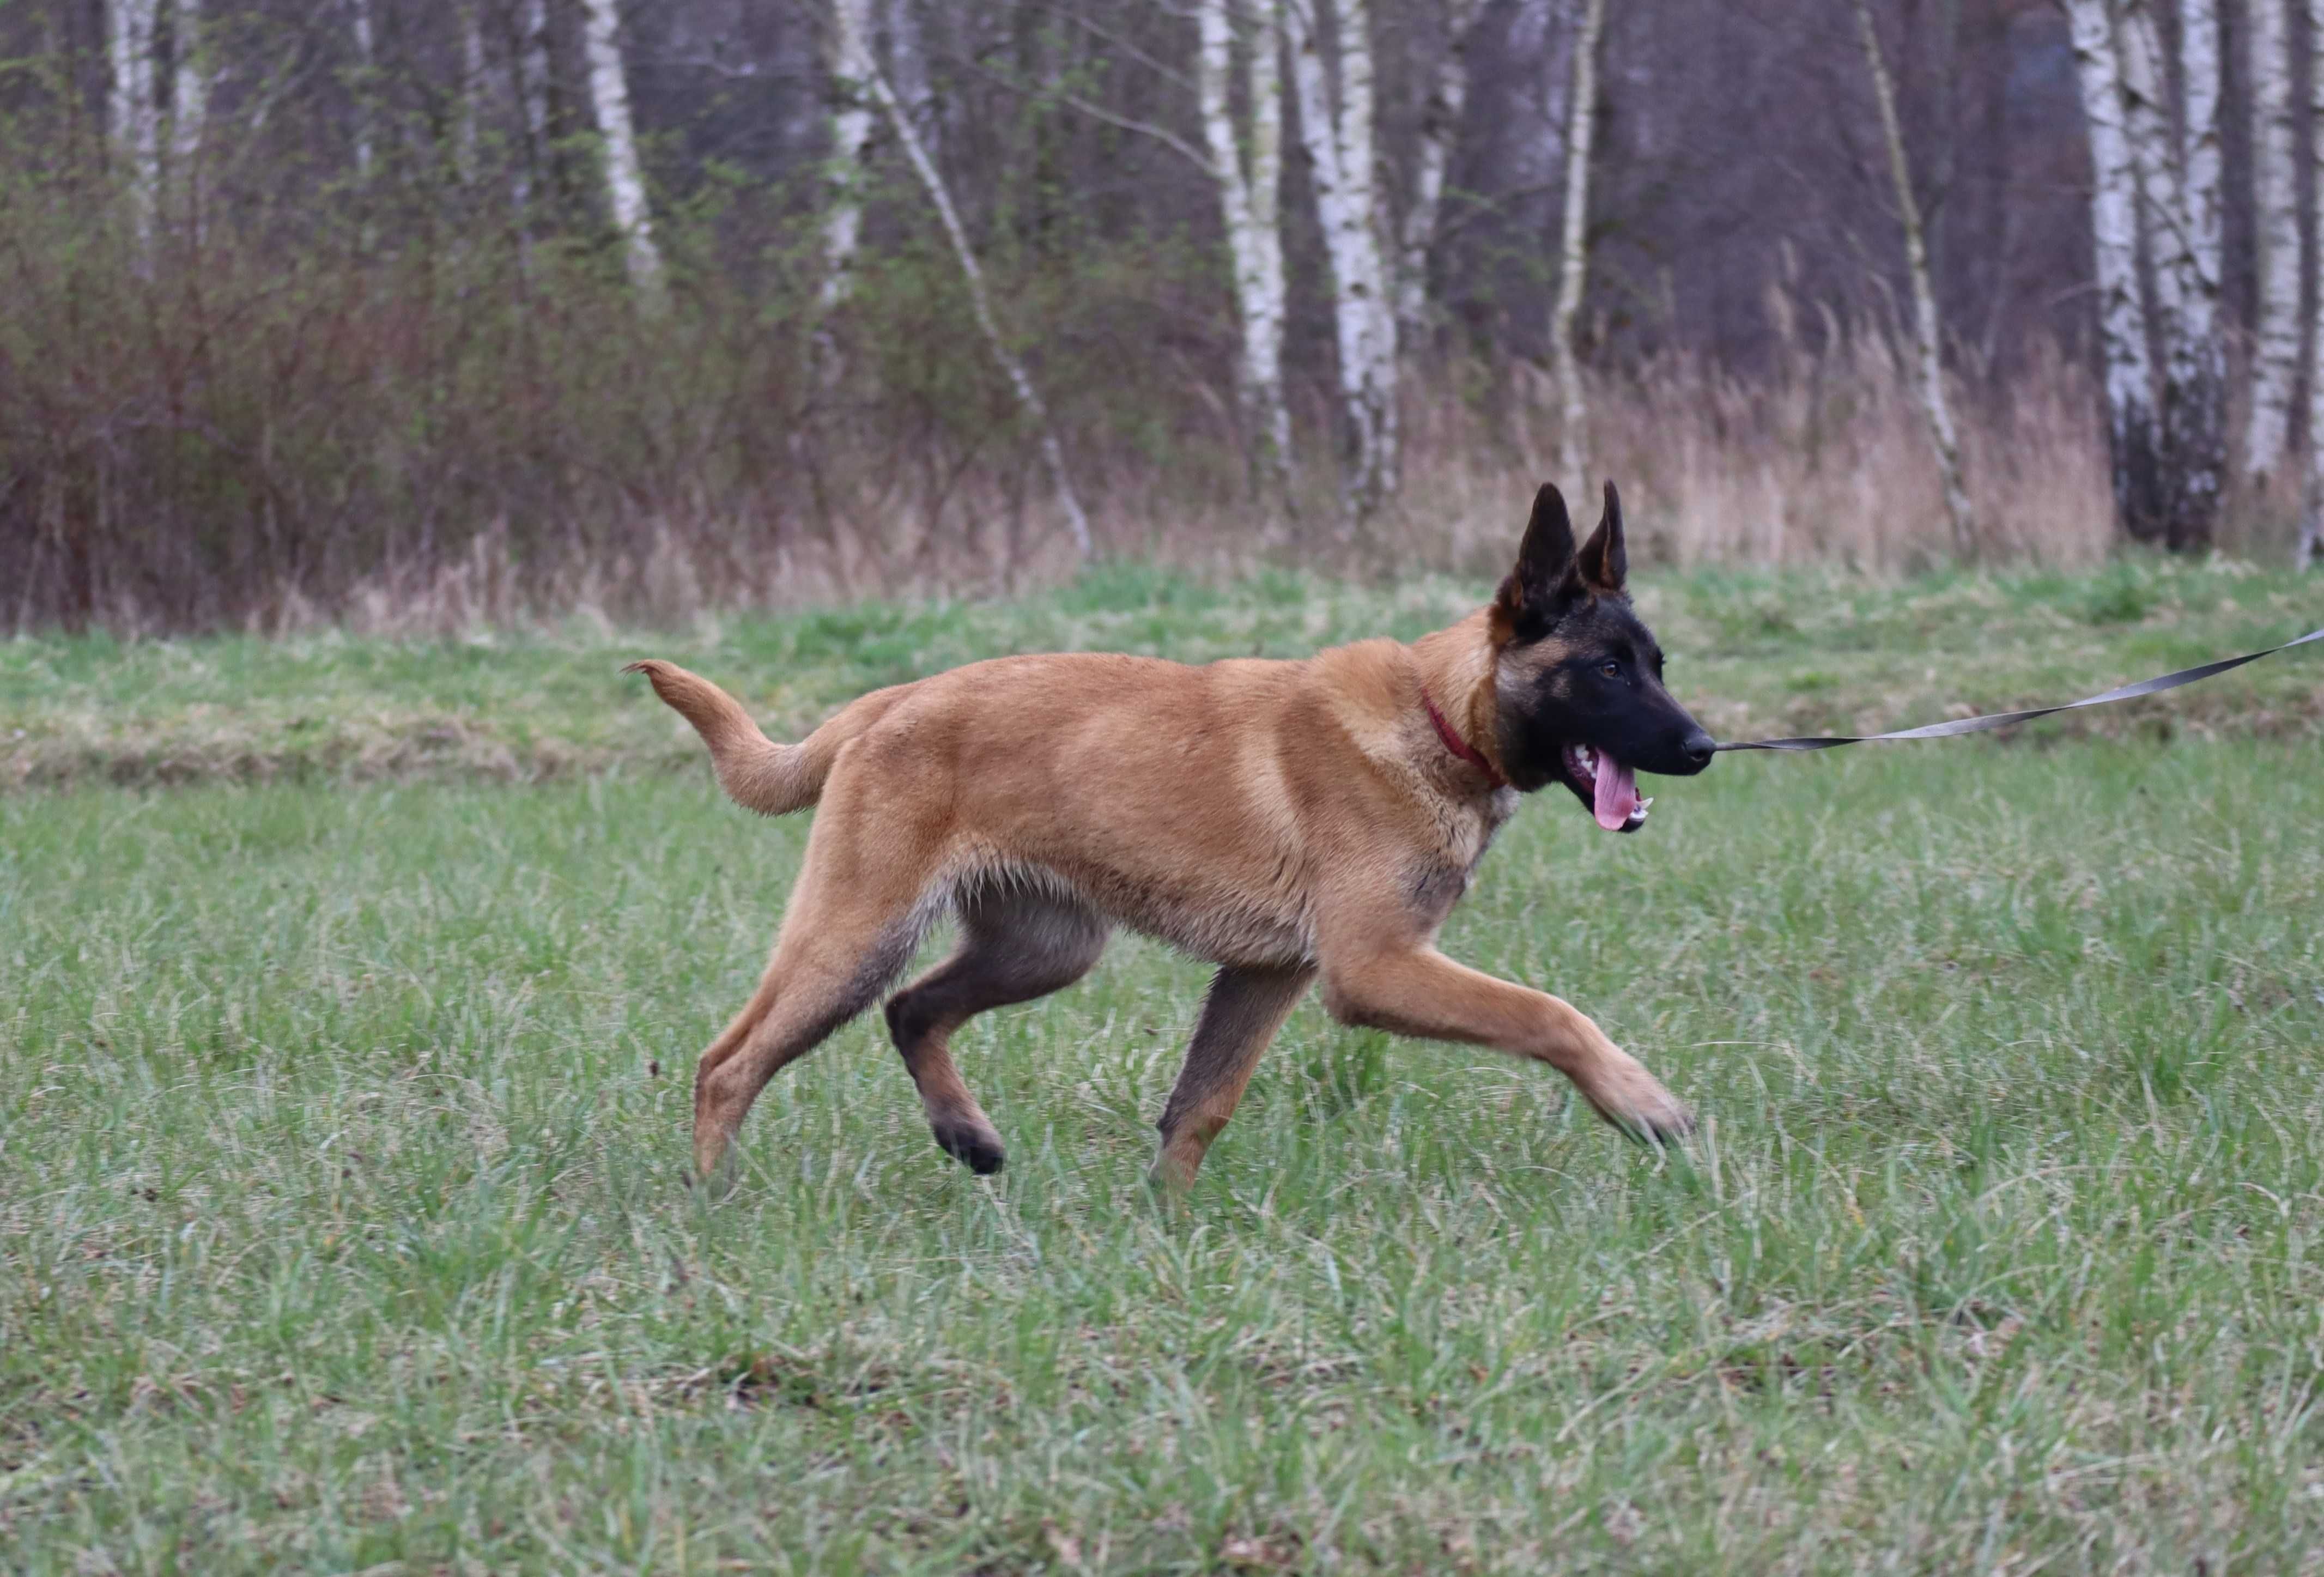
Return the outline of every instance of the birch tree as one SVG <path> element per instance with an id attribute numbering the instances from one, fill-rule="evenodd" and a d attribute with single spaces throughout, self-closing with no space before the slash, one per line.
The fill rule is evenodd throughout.
<path id="1" fill-rule="evenodd" d="M 866 82 L 882 112 L 887 115 L 908 161 L 936 212 L 955 253 L 976 319 L 991 352 L 1037 434 L 1040 450 L 1077 551 L 1086 559 L 1094 550 L 1089 522 L 1073 486 L 1049 412 L 1022 362 L 1010 347 L 992 308 L 980 263 L 944 180 L 912 122 L 911 116 L 873 61 Z"/>
<path id="2" fill-rule="evenodd" d="M 2118 521 L 2133 539 L 2148 540 L 2160 534 L 2163 514 L 2157 416 L 2153 402 L 2154 378 L 2138 268 L 2137 171 L 2125 124 L 2117 50 L 2107 0 L 2067 0 L 2071 44 L 2089 138 L 2092 170 L 2091 223 L 2113 492 Z"/>
<path id="3" fill-rule="evenodd" d="M 886 0 L 885 15 L 890 65 L 889 79 L 932 159 L 942 155 L 944 127 L 937 111 L 926 28 L 914 0 Z"/>
<path id="4" fill-rule="evenodd" d="M 464 5 L 461 12 L 462 77 L 456 147 L 456 170 L 463 186 L 473 185 L 480 172 L 486 75 L 484 35 L 476 5 Z"/>
<path id="5" fill-rule="evenodd" d="M 171 137 L 173 180 L 183 192 L 189 216 L 195 195 L 194 174 L 205 132 L 208 93 L 207 51 L 201 38 L 201 0 L 175 0 L 173 28 L 174 70 L 171 97 Z"/>
<path id="6" fill-rule="evenodd" d="M 834 0 L 831 66 L 838 107 L 833 121 L 832 149 L 825 174 L 827 195 L 823 227 L 823 279 L 818 293 L 818 311 L 826 315 L 847 300 L 853 290 L 855 261 L 861 236 L 862 161 L 875 123 L 870 84 L 877 67 L 872 46 L 872 19 L 870 0 Z M 822 338 L 823 355 L 829 356 L 828 341 Z"/>
<path id="7" fill-rule="evenodd" d="M 547 0 L 522 0 L 517 11 L 518 37 L 512 57 L 513 87 L 524 134 L 524 151 L 514 180 L 514 204 L 527 222 L 536 191 L 546 183 L 549 156 L 548 145 L 550 49 Z"/>
<path id="8" fill-rule="evenodd" d="M 2250 412 L 2246 432 L 2246 469 L 2255 478 L 2264 480 L 2282 458 L 2291 432 L 2292 406 L 2300 363 L 2301 234 L 2297 203 L 2296 140 L 2288 0 L 2251 0 L 2248 7 L 2249 76 L 2252 100 L 2254 213 L 2259 262 Z"/>
<path id="9" fill-rule="evenodd" d="M 661 255 L 655 241 L 632 121 L 623 59 L 621 49 L 616 0 L 585 0 L 585 38 L 594 111 L 599 126 L 609 205 L 615 226 L 623 237 L 625 267 L 641 306 L 650 313 L 667 308 L 667 289 Z"/>
<path id="10" fill-rule="evenodd" d="M 2154 311 L 2162 337 L 2164 540 L 2174 550 L 2208 546 L 2216 524 L 2225 468 L 2224 355 L 2217 331 L 2219 283 L 2218 54 L 2213 0 L 2181 0 L 2184 137 L 2174 145 L 2160 32 L 2150 0 L 2123 0 L 2119 37 L 2126 121 L 2142 186 L 2141 222 L 2154 284 Z"/>
<path id="11" fill-rule="evenodd" d="M 2319 290 L 2316 318 L 2309 327 L 2307 370 L 2310 405 L 2308 443 L 2309 476 L 2303 518 L 2295 548 L 2294 566 L 2304 571 L 2324 561 L 2324 290 Z M 2305 0 L 2310 48 L 2310 63 L 2311 177 L 2319 192 L 2324 192 L 2324 0 Z M 2319 223 L 2319 240 L 2324 243 L 2324 223 Z"/>
<path id="12" fill-rule="evenodd" d="M 1586 491 L 1588 410 L 1580 372 L 1577 336 L 1580 311 L 1586 286 L 1588 252 L 1587 224 L 1597 90 L 1597 59 L 1603 26 L 1606 0 L 1584 0 L 1572 64 L 1559 283 L 1554 311 L 1551 341 L 1554 374 L 1561 396 L 1560 470 L 1570 484 Z"/>
<path id="13" fill-rule="evenodd" d="M 1976 546 L 1973 514 L 1963 480 L 1959 439 L 1944 389 L 1941 348 L 1941 327 L 1932 281 L 1923 219 L 1914 188 L 1892 79 L 1867 0 L 1853 0 L 1860 42 L 1875 92 L 1903 232 L 1914 313 L 1914 348 L 1923 408 L 1928 421 L 1955 551 L 1964 560 L 1974 556 Z"/>
<path id="14" fill-rule="evenodd" d="M 353 87 L 355 160 L 358 180 L 367 184 L 374 163 L 374 129 L 372 110 L 376 65 L 375 41 L 371 0 L 349 0 L 350 25 L 355 50 L 356 66 Z"/>
<path id="15" fill-rule="evenodd" d="M 1244 428 L 1250 434 L 1257 477 L 1279 497 L 1286 495 L 1292 464 L 1292 429 L 1281 376 L 1286 284 L 1279 222 L 1282 130 L 1280 59 L 1282 45 L 1277 0 L 1258 0 L 1245 53 L 1245 83 L 1250 119 L 1247 167 L 1230 99 L 1235 40 L 1227 0 L 1198 0 L 1197 87 L 1210 171 L 1216 184 L 1233 275 L 1242 343 L 1237 371 Z"/>
<path id="16" fill-rule="evenodd" d="M 134 243 L 142 255 L 152 244 L 160 177 L 160 130 L 156 85 L 155 41 L 158 0 L 112 0 L 106 8 L 107 48 L 112 75 L 110 113 L 112 142 L 124 167 L 123 187 Z"/>
<path id="17" fill-rule="evenodd" d="M 1329 261 L 1342 401 L 1349 438 L 1343 498 L 1350 521 L 1366 518 L 1396 488 L 1397 473 L 1396 317 L 1389 299 L 1374 138 L 1374 67 L 1367 0 L 1339 0 L 1336 17 L 1337 95 L 1333 94 L 1318 24 L 1323 0 L 1285 0 L 1286 39 L 1293 62 L 1301 131 Z"/>
<path id="18" fill-rule="evenodd" d="M 1427 327 L 1429 254 L 1434 240 L 1443 184 L 1465 107 L 1469 76 L 1466 52 L 1469 34 L 1481 9 L 1478 0 L 1443 0 L 1441 8 L 1446 42 L 1423 106 L 1416 138 L 1418 143 L 1411 198 L 1404 220 L 1397 280 L 1397 313 L 1401 340 L 1416 344 Z"/>

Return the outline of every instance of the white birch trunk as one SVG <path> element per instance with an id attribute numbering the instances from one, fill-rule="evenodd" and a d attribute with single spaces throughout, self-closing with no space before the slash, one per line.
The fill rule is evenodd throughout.
<path id="1" fill-rule="evenodd" d="M 861 232 L 862 159 L 875 122 L 870 83 L 876 69 L 872 42 L 872 18 L 870 0 L 833 0 L 832 70 L 839 108 L 833 120 L 833 144 L 826 173 L 827 202 L 823 226 L 824 279 L 818 293 L 818 309 L 827 314 L 852 295 Z"/>
<path id="2" fill-rule="evenodd" d="M 1335 109 L 1313 8 L 1323 0 L 1286 0 L 1287 39 L 1294 64 L 1303 139 L 1313 167 L 1312 178 L 1331 271 L 1342 397 L 1351 450 L 1344 491 L 1350 521 L 1369 516 L 1394 487 L 1396 475 L 1395 315 L 1388 293 L 1372 134 L 1374 83 L 1368 11 L 1363 0 L 1342 0 L 1339 17 L 1340 93 Z"/>
<path id="3" fill-rule="evenodd" d="M 545 183 L 548 167 L 549 94 L 550 72 L 550 49 L 546 0 L 523 0 L 518 11 L 519 33 L 514 70 L 516 96 L 525 134 L 525 149 L 514 180 L 514 201 L 521 216 L 528 216 L 538 189 Z"/>
<path id="4" fill-rule="evenodd" d="M 1405 216 L 1397 282 L 1397 313 L 1400 337 L 1408 343 L 1416 343 L 1429 325 L 1428 268 L 1446 172 L 1460 129 L 1468 88 L 1467 37 L 1480 10 L 1476 0 L 1443 0 L 1445 46 L 1422 110 L 1411 203 Z"/>
<path id="5" fill-rule="evenodd" d="M 1965 560 L 1975 557 L 1976 539 L 1973 515 L 1964 484 L 1959 441 L 1944 389 L 1941 351 L 1941 328 L 1931 277 L 1922 216 L 1914 189 L 1891 78 L 1867 0 L 1854 0 L 1860 41 L 1874 88 L 1903 229 L 1914 312 L 1915 357 L 1955 552 Z"/>
<path id="6" fill-rule="evenodd" d="M 1337 0 L 1340 106 L 1336 127 L 1351 226 L 1348 236 L 1351 257 L 1361 272 L 1361 302 L 1367 311 L 1363 391 L 1378 436 L 1376 467 L 1369 509 L 1396 492 L 1399 484 L 1397 327 L 1389 272 L 1388 226 L 1376 140 L 1376 63 L 1370 18 L 1370 0 Z"/>
<path id="7" fill-rule="evenodd" d="M 2309 411 L 2307 497 L 2294 558 L 2295 567 L 2304 570 L 2324 562 L 2324 289 L 2319 289 L 2315 319 L 2310 326 L 2307 364 L 2310 407 Z M 2310 110 L 2311 131 L 2311 175 L 2317 191 L 2324 192 L 2324 0 L 2306 0 L 2310 42 Z M 2324 219 L 2319 219 L 2319 251 L 2324 251 Z"/>
<path id="8" fill-rule="evenodd" d="M 592 100 L 601 135 L 603 161 L 612 217 L 624 241 L 626 269 L 642 309 L 656 314 L 668 307 L 667 289 L 661 255 L 652 235 L 651 219 L 634 132 L 620 40 L 616 0 L 585 0 L 585 42 L 589 63 Z"/>
<path id="9" fill-rule="evenodd" d="M 2263 484 L 2283 456 L 2292 427 L 2292 406 L 2300 364 L 2301 233 L 2297 204 L 2296 140 L 2288 0 L 2249 0 L 2249 69 L 2254 115 L 2253 152 L 2254 207 L 2259 263 L 2250 416 L 2246 432 L 2246 470 Z"/>
<path id="10" fill-rule="evenodd" d="M 200 35 L 202 25 L 200 0 L 175 0 L 173 35 L 175 63 L 171 99 L 171 161 L 174 171 L 173 180 L 180 186 L 190 215 L 196 196 L 194 176 L 205 133 L 208 92 L 207 52 Z"/>
<path id="11" fill-rule="evenodd" d="M 1206 144 L 1219 194 L 1242 333 L 1238 380 L 1244 425 L 1252 443 L 1255 479 L 1280 496 L 1287 483 L 1291 455 L 1289 415 L 1280 379 L 1285 283 L 1277 216 L 1280 171 L 1280 42 L 1272 0 L 1261 0 L 1249 46 L 1247 85 L 1251 106 L 1250 170 L 1248 179 L 1230 101 L 1234 37 L 1226 0 L 1198 0 L 1197 88 Z"/>
<path id="12" fill-rule="evenodd" d="M 2218 360 L 2216 376 L 2224 383 L 2224 355 L 2216 332 L 2222 304 L 2223 255 L 2223 161 L 2219 114 L 2223 77 L 2217 0 L 2180 0 L 2181 65 L 2183 81 L 2182 158 L 2189 252 L 2194 266 L 2196 289 L 2190 326 L 2199 345 L 2209 347 Z"/>
<path id="13" fill-rule="evenodd" d="M 372 110 L 376 61 L 374 32 L 371 0 L 350 0 L 350 18 L 357 64 L 355 88 L 355 161 L 359 180 L 368 184 L 374 161 L 374 130 Z"/>
<path id="14" fill-rule="evenodd" d="M 1073 487 L 1049 413 L 1021 360 L 1010 349 L 994 314 L 979 262 L 942 178 L 902 103 L 874 64 L 867 82 L 880 106 L 888 116 L 904 152 L 936 209 L 954 250 L 979 327 L 1024 411 L 1037 429 L 1041 453 L 1078 552 L 1086 558 L 1094 549 L 1088 520 Z"/>
<path id="15" fill-rule="evenodd" d="M 943 128 L 936 109 L 926 32 L 913 0 L 887 0 L 886 14 L 891 85 L 933 160 L 941 153 Z"/>
<path id="16" fill-rule="evenodd" d="M 2089 137 L 2092 171 L 2091 224 L 2113 487 L 2117 520 L 2133 539 L 2146 540 L 2161 533 L 2159 429 L 2153 402 L 2154 377 L 2138 269 L 2138 174 L 2126 127 L 2116 45 L 2107 0 L 2067 0 L 2071 42 Z"/>
<path id="17" fill-rule="evenodd" d="M 107 42 L 113 80 L 109 108 L 113 142 L 124 168 L 124 193 L 134 244 L 141 256 L 151 248 L 160 178 L 159 109 L 156 97 L 155 36 L 158 0 L 112 0 L 106 8 Z"/>
<path id="18" fill-rule="evenodd" d="M 2195 271 L 2186 328 L 2195 375 L 2181 413 L 2181 503 L 2169 544 L 2177 550 L 2209 547 L 2215 536 L 2228 471 L 2223 253 L 2223 165 L 2220 111 L 2224 77 L 2218 19 L 2219 0 L 2180 0 L 2181 60 L 2184 93 L 2182 137 L 2189 247 Z"/>
<path id="19" fill-rule="evenodd" d="M 1265 448 L 1261 456 L 1286 502 L 1296 466 L 1291 420 L 1284 391 L 1282 360 L 1287 293 L 1281 231 L 1283 130 L 1282 31 L 1280 0 L 1259 0 L 1246 62 L 1246 83 L 1251 113 L 1250 157 L 1248 186 L 1254 277 L 1245 328 L 1250 376 L 1259 407 Z"/>
<path id="20" fill-rule="evenodd" d="M 2218 67 L 2216 17 L 2208 0 L 2186 0 L 2187 134 L 2182 151 L 2172 135 L 2160 31 L 2149 0 L 2123 0 L 2119 35 L 2126 119 L 2142 183 L 2141 221 L 2154 282 L 2156 313 L 2163 342 L 2164 540 L 2175 550 L 2208 546 L 2216 521 L 2224 468 L 2223 361 L 2215 329 L 2218 300 Z M 2195 161 L 2182 172 L 2181 160 L 2190 154 Z"/>
<path id="21" fill-rule="evenodd" d="M 463 7 L 461 15 L 463 69 L 456 151 L 456 171 L 463 186 L 473 186 L 480 173 L 482 129 L 484 115 L 486 70 L 484 37 L 477 8 L 472 4 Z"/>
<path id="22" fill-rule="evenodd" d="M 1552 355 L 1561 401 L 1560 470 L 1567 484 L 1587 493 L 1587 406 L 1580 372 L 1576 335 L 1587 280 L 1587 222 L 1596 93 L 1597 57 L 1603 24 L 1606 0 L 1584 0 L 1572 64 L 1559 283 L 1552 323 Z"/>

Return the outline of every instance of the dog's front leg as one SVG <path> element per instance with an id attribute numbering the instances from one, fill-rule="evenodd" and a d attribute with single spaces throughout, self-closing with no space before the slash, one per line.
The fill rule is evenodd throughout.
<path id="1" fill-rule="evenodd" d="M 1158 1124 L 1163 1139 L 1151 1173 L 1156 1181 L 1180 1190 L 1191 1185 L 1212 1141 L 1225 1126 L 1248 1084 L 1257 1062 L 1313 979 L 1313 971 L 1304 967 L 1276 969 L 1228 966 L 1221 968 L 1207 996 L 1188 1054 Z"/>
<path id="2" fill-rule="evenodd" d="M 1341 1021 L 1423 1038 L 1480 1044 L 1547 1063 L 1567 1075 L 1602 1118 L 1637 1137 L 1659 1141 L 1685 1134 L 1693 1125 L 1688 1111 L 1638 1061 L 1617 1047 L 1589 1018 L 1554 996 L 1508 982 L 1458 964 L 1428 946 L 1358 948 L 1324 963 L 1323 998 L 1327 1010 Z"/>

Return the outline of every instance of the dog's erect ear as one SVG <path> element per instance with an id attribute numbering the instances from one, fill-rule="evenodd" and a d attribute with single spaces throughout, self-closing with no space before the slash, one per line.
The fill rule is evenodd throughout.
<path id="1" fill-rule="evenodd" d="M 1494 622 L 1502 639 L 1533 640 L 1539 637 L 1582 588 L 1577 574 L 1573 531 L 1564 500 L 1555 485 L 1545 484 L 1538 490 L 1516 564 L 1500 586 L 1492 609 Z"/>
<path id="2" fill-rule="evenodd" d="M 1576 556 L 1576 568 L 1581 580 L 1593 592 L 1617 595 L 1624 592 L 1627 572 L 1627 558 L 1620 504 L 1616 486 L 1609 481 L 1605 485 L 1603 512 L 1600 523 Z"/>

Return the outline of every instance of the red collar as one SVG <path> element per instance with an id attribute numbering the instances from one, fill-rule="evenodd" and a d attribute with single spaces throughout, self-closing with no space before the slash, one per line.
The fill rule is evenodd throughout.
<path id="1" fill-rule="evenodd" d="M 1428 715 L 1440 739 L 1448 751 L 1474 768 L 1485 776 L 1492 788 L 1499 789 L 1508 786 L 1506 779 L 1489 761 L 1450 725 L 1424 687 L 1422 698 Z"/>

